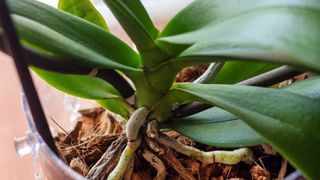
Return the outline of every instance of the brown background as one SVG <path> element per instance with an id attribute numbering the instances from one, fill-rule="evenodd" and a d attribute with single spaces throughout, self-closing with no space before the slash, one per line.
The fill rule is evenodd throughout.
<path id="1" fill-rule="evenodd" d="M 21 158 L 16 154 L 13 144 L 13 138 L 23 136 L 28 128 L 24 119 L 22 108 L 20 102 L 19 90 L 20 86 L 11 59 L 0 52 L 0 113 L 1 117 L 0 134 L 0 179 L 7 180 L 26 179 L 24 180 L 34 179 L 34 175 L 33 170 L 31 157 L 29 156 Z"/>

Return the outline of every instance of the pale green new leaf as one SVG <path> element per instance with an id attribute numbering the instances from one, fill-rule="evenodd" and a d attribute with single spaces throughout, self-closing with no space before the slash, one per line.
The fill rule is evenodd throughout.
<path id="1" fill-rule="evenodd" d="M 70 62 L 82 66 L 101 68 L 112 68 L 131 71 L 139 71 L 140 59 L 137 53 L 116 37 L 97 26 L 73 15 L 51 7 L 37 1 L 29 0 L 9 0 L 8 3 L 10 12 L 13 18 L 21 40 L 23 44 L 51 55 L 57 56 Z"/>
<path id="2" fill-rule="evenodd" d="M 59 0 L 58 7 L 60 9 L 79 17 L 99 26 L 104 29 L 108 31 L 109 31 L 107 24 L 105 21 L 103 17 L 97 10 L 91 2 L 90 0 Z"/>
<path id="3" fill-rule="evenodd" d="M 320 156 L 317 154 L 320 147 L 320 136 L 319 132 L 320 124 L 320 101 L 301 95 L 287 91 L 273 89 L 232 85 L 208 85 L 184 83 L 186 84 L 175 84 L 172 90 L 179 93 L 181 99 L 193 101 L 202 101 L 222 108 L 239 117 L 258 133 L 296 167 L 300 169 L 306 177 L 314 179 L 320 176 L 319 172 L 314 164 L 320 161 Z"/>
<path id="4" fill-rule="evenodd" d="M 82 75 L 61 74 L 59 73 L 43 70 L 32 66 L 32 70 L 45 81 L 49 84 L 57 89 L 71 95 L 83 98 L 96 100 L 98 99 L 117 98 L 121 98 L 119 92 L 111 85 L 107 82 L 99 78 L 95 77 L 88 76 Z"/>

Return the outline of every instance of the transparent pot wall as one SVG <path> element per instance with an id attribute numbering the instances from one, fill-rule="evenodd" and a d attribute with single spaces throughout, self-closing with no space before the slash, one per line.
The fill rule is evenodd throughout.
<path id="1" fill-rule="evenodd" d="M 18 154 L 21 156 L 32 153 L 33 161 L 35 168 L 35 173 L 36 179 L 82 179 L 82 176 L 70 168 L 51 151 L 37 131 L 31 116 L 28 105 L 25 99 L 22 91 L 21 93 L 22 103 L 29 129 L 25 137 L 17 138 L 15 140 L 15 146 Z M 79 115 L 77 111 L 80 109 L 84 109 L 96 106 L 94 102 L 75 98 L 65 95 L 49 86 L 37 77 L 34 75 L 34 79 L 41 101 L 43 107 L 53 136 L 58 132 L 62 132 L 62 128 L 68 131 L 72 129 L 76 119 Z M 149 13 L 155 24 L 160 29 L 162 29 L 170 18 L 176 14 L 181 9 L 191 2 L 191 0 L 141 0 Z M 128 44 L 133 45 L 125 33 L 102 1 L 98 0 L 93 0 L 97 8 L 106 19 L 112 33 L 119 37 Z M 57 4 L 57 0 L 39 0 L 54 6 Z"/>

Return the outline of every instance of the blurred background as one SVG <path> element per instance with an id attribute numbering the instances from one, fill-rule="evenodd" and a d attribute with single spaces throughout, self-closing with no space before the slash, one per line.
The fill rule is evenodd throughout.
<path id="1" fill-rule="evenodd" d="M 13 139 L 16 137 L 20 137 L 25 136 L 26 131 L 28 130 L 26 121 L 23 114 L 20 96 L 20 85 L 11 58 L 0 51 L 0 114 L 2 123 L 0 126 L 0 179 L 7 180 L 14 180 L 23 179 L 27 180 L 31 179 L 35 179 L 31 156 L 29 155 L 25 157 L 21 158 L 16 154 L 13 143 Z M 156 19 L 155 24 L 160 30 L 166 24 L 167 20 L 173 16 L 180 9 L 192 1 L 193 0 L 175 0 L 173 4 L 171 0 L 161 0 L 161 4 L 158 0 L 142 0 L 152 19 Z M 130 44 L 130 40 L 129 39 L 101 0 L 92 0 L 95 4 L 97 8 L 106 19 L 112 33 L 119 37 L 126 42 Z M 59 0 L 39 0 L 52 6 L 56 6 Z M 46 102 L 42 102 L 46 106 Z M 43 91 L 39 92 L 43 94 Z M 44 90 L 46 93 L 47 89 Z"/>

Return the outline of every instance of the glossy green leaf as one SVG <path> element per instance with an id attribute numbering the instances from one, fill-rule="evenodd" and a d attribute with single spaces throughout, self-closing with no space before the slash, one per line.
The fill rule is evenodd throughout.
<path id="1" fill-rule="evenodd" d="M 213 80 L 211 83 L 224 84 L 233 84 L 247 79 L 258 75 L 271 70 L 278 67 L 278 65 L 265 63 L 257 62 L 250 62 L 234 61 L 230 61 L 225 63 L 223 67 L 218 74 Z"/>
<path id="2" fill-rule="evenodd" d="M 218 147 L 236 147 L 249 146 L 256 145 L 264 143 L 264 142 L 257 133 L 256 133 L 241 120 L 235 116 L 228 112 L 216 107 L 214 107 L 204 111 L 187 117 L 176 119 L 172 121 L 166 123 L 161 127 L 173 129 L 186 136 L 201 143 L 210 145 Z M 296 93 L 301 94 L 305 96 L 320 100 L 320 80 L 319 76 L 314 78 L 308 79 L 282 88 L 282 90 Z"/>
<path id="3" fill-rule="evenodd" d="M 218 24 L 238 16 L 249 12 L 256 11 L 278 7 L 278 8 L 289 7 L 295 7 L 315 9 L 319 9 L 320 5 L 318 0 L 308 0 L 304 1 L 296 0 L 270 0 L 266 1 L 246 0 L 227 0 L 229 1 L 221 0 L 196 0 L 181 11 L 173 18 L 171 20 L 160 34 L 160 37 L 172 36 L 175 35 L 193 31 L 200 29 L 206 26 Z"/>
<path id="4" fill-rule="evenodd" d="M 238 60 L 258 60 L 283 64 L 289 64 L 311 69 L 316 71 L 320 71 L 320 60 L 319 62 L 320 52 L 316 47 L 320 47 L 320 36 L 318 32 L 320 31 L 320 2 L 318 2 L 318 6 L 308 7 L 293 6 L 289 8 L 276 6 L 262 9 L 258 9 L 235 16 L 218 23 L 211 24 L 201 29 L 191 32 L 175 36 L 162 38 L 162 40 L 173 43 L 184 44 L 192 44 L 192 46 L 180 54 L 181 59 L 172 60 L 171 66 L 187 66 L 191 64 L 195 64 L 208 63 L 213 61 Z"/>
<path id="5" fill-rule="evenodd" d="M 79 97 L 89 99 L 103 99 L 112 98 L 112 99 L 121 97 L 117 90 L 113 88 L 110 84 L 100 78 L 82 75 L 69 75 L 52 72 L 33 67 L 32 66 L 32 70 L 45 81 L 50 85 L 68 94 Z"/>
<path id="6" fill-rule="evenodd" d="M 301 95 L 287 91 L 272 89 L 255 87 L 231 85 L 208 85 L 184 83 L 186 84 L 175 84 L 172 90 L 179 93 L 180 99 L 196 101 L 201 101 L 215 105 L 239 117 L 258 133 L 270 144 L 285 157 L 296 167 L 300 169 L 307 178 L 314 179 L 320 176 L 319 172 L 314 164 L 320 161 L 320 157 L 317 152 L 320 148 L 320 136 L 319 132 L 320 124 L 320 101 Z"/>
<path id="7" fill-rule="evenodd" d="M 180 133 L 198 142 L 209 145 L 217 147 L 242 147 L 258 145 L 264 142 L 259 135 L 244 123 L 238 118 L 232 114 L 226 111 L 216 107 L 214 107 L 197 114 L 169 122 L 161 126 L 164 128 L 167 128 L 175 130 Z"/>
<path id="8" fill-rule="evenodd" d="M 97 10 L 91 2 L 90 0 L 59 0 L 58 7 L 60 9 L 79 17 L 88 21 L 108 31 L 109 31 L 107 24 L 104 19 L 103 17 Z"/>
<path id="9" fill-rule="evenodd" d="M 317 77 L 309 78 L 309 79 L 297 82 L 294 83 L 288 86 L 286 86 L 283 88 L 282 89 L 286 91 L 289 91 L 295 93 L 302 94 L 302 95 L 310 97 L 310 98 L 320 100 L 320 78 L 318 75 Z"/>
<path id="10" fill-rule="evenodd" d="M 124 101 L 125 100 L 119 99 L 105 99 L 103 100 L 97 100 L 97 104 L 98 103 L 103 107 L 109 110 L 110 111 L 120 115 L 124 118 L 127 119 L 129 119 L 130 115 L 133 111 L 133 108 Z"/>
<path id="11" fill-rule="evenodd" d="M 49 54 L 61 57 L 67 61 L 82 66 L 104 68 L 113 68 L 131 71 L 139 71 L 139 56 L 131 48 L 114 36 L 101 28 L 73 15 L 51 7 L 37 1 L 29 0 L 9 0 L 8 2 L 10 11 L 20 36 L 21 41 L 26 45 Z"/>
<path id="12" fill-rule="evenodd" d="M 165 53 L 158 47 L 155 41 L 158 35 L 158 31 L 151 20 L 148 14 L 140 0 L 104 0 L 104 1 L 115 16 L 131 39 L 135 44 L 141 56 L 142 64 L 146 67 L 153 67 L 157 65 L 162 61 L 167 58 Z"/>
<path id="13" fill-rule="evenodd" d="M 134 42 L 139 50 L 147 50 L 154 49 L 155 45 L 154 41 L 158 34 L 158 31 L 153 24 L 148 14 L 142 4 L 140 0 L 103 0 L 108 6 L 113 13 L 131 38 Z"/>

